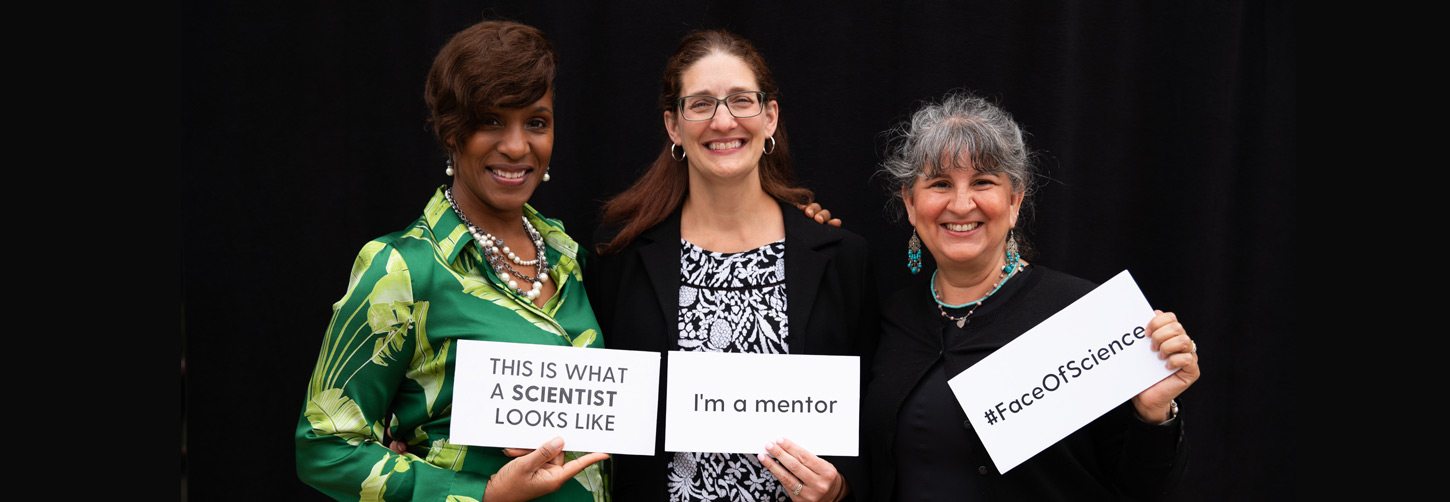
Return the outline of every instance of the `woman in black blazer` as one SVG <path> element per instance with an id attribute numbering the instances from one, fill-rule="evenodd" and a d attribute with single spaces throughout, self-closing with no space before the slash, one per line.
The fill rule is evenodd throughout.
<path id="1" fill-rule="evenodd" d="M 670 140 L 652 166 L 632 187 L 606 203 L 603 229 L 585 275 L 590 299 L 609 348 L 666 352 L 676 350 L 861 356 L 865 376 L 879 324 L 866 241 L 854 233 L 791 215 L 811 198 L 811 191 L 794 186 L 775 85 L 763 60 L 747 40 L 727 32 L 715 30 L 688 34 L 667 64 L 659 103 Z M 655 456 L 616 455 L 613 491 L 617 500 L 841 500 L 853 493 L 864 493 L 865 463 L 860 457 L 817 457 L 788 441 L 772 445 L 767 456 L 664 452 L 664 408 L 660 409 Z"/>

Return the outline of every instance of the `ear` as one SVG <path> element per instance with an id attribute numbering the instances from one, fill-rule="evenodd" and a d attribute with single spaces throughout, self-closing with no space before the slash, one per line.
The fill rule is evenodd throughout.
<path id="1" fill-rule="evenodd" d="M 772 99 L 767 105 L 764 111 L 765 121 L 765 132 L 767 137 L 773 136 L 777 127 L 779 117 L 778 102 Z"/>
<path id="2" fill-rule="evenodd" d="M 663 114 L 663 121 L 669 137 L 674 144 L 682 144 L 678 128 L 679 127 L 677 118 L 674 115 L 672 111 L 665 111 Z"/>
<path id="3" fill-rule="evenodd" d="M 902 187 L 902 198 L 907 216 L 910 223 L 914 227 L 916 223 L 914 204 L 914 194 L 913 187 Z"/>
<path id="4" fill-rule="evenodd" d="M 1012 205 L 1011 203 L 1012 210 L 1011 227 L 1015 229 L 1022 203 L 1025 198 L 1025 192 L 1021 192 L 1019 193 L 1014 193 L 1012 197 Z"/>

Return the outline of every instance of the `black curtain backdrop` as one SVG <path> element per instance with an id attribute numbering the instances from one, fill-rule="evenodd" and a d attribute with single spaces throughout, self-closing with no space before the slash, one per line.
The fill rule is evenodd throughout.
<path id="1" fill-rule="evenodd" d="M 779 102 L 800 178 L 847 227 L 869 238 L 881 290 L 894 291 L 905 277 L 906 224 L 895 219 L 880 183 L 871 177 L 883 146 L 879 133 L 908 114 L 919 100 L 966 88 L 995 100 L 1024 124 L 1044 175 L 1028 230 L 1040 253 L 1036 262 L 1100 282 L 1127 268 L 1156 308 L 1176 311 L 1201 348 L 1204 377 L 1180 399 L 1192 448 L 1190 471 L 1176 495 L 1183 500 L 1275 499 L 1294 495 L 1290 428 L 1295 240 L 1295 22 L 1293 1 L 1140 1 L 664 2 L 183 2 L 183 68 L 182 443 L 183 496 L 203 500 L 319 500 L 324 497 L 296 480 L 292 437 L 332 303 L 343 295 L 352 260 L 364 242 L 410 223 L 445 176 L 442 151 L 425 123 L 424 78 L 433 56 L 451 34 L 488 15 L 539 26 L 563 57 L 556 98 L 557 125 L 551 182 L 539 188 L 531 202 L 583 242 L 595 227 L 599 200 L 624 188 L 667 142 L 654 102 L 663 65 L 681 35 L 694 28 L 727 28 L 750 38 L 766 56 L 783 91 Z"/>

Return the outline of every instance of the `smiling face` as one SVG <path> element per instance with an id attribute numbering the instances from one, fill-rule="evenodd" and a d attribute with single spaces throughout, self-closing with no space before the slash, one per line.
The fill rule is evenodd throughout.
<path id="1" fill-rule="evenodd" d="M 686 154 L 692 180 L 698 177 L 707 181 L 737 179 L 747 176 L 758 176 L 757 167 L 767 141 L 775 132 L 778 115 L 778 104 L 772 100 L 766 103 L 762 113 L 754 117 L 736 118 L 723 106 L 718 107 L 713 118 L 705 121 L 687 121 L 679 117 L 678 109 L 664 112 L 664 123 L 672 141 L 682 146 Z M 760 87 L 754 74 L 742 59 L 726 53 L 716 52 L 698 60 L 681 74 L 681 95 L 705 95 L 723 98 L 732 93 L 743 91 L 759 91 Z"/>
<path id="2" fill-rule="evenodd" d="M 540 182 L 549 164 L 554 138 L 554 120 L 551 91 L 534 103 L 521 108 L 490 109 L 485 112 L 477 130 L 471 134 L 455 152 L 456 175 L 453 185 L 453 194 L 465 212 L 477 225 L 488 225 L 479 219 L 492 218 L 504 221 L 511 219 L 516 223 L 524 205 Z"/>
<path id="3" fill-rule="evenodd" d="M 1000 173 L 991 174 L 981 173 L 964 161 L 958 164 L 969 166 L 945 169 L 935 176 L 918 177 L 915 184 L 902 190 L 908 218 L 939 267 L 949 269 L 984 270 L 978 267 L 999 267 L 1004 261 L 1007 233 L 1014 226 L 1025 193 L 1014 191 L 1006 174 Z"/>

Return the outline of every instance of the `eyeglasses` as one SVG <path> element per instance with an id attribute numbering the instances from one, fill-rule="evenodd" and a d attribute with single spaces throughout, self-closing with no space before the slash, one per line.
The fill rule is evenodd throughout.
<path id="1" fill-rule="evenodd" d="M 718 98 L 708 95 L 694 95 L 681 97 L 676 101 L 683 119 L 690 121 L 702 121 L 711 120 L 715 115 L 720 103 L 724 103 L 732 116 L 738 118 L 747 118 L 759 115 L 763 110 L 764 91 L 742 91 L 729 94 L 723 98 Z"/>

